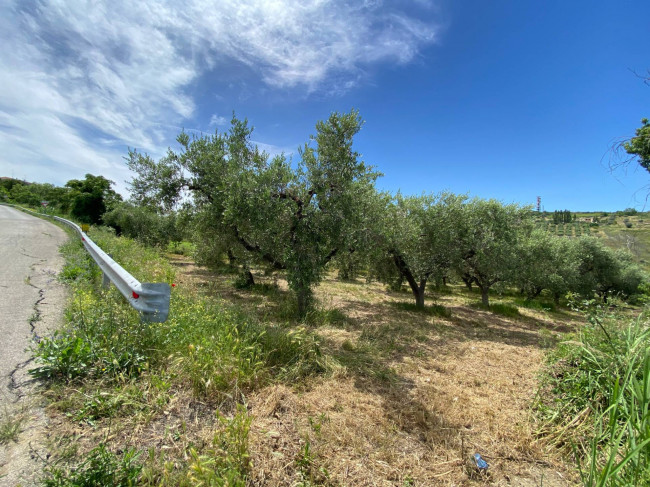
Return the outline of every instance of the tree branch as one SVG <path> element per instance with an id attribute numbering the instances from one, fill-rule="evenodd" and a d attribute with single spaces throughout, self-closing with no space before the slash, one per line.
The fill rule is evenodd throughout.
<path id="1" fill-rule="evenodd" d="M 408 266 L 402 257 L 398 252 L 394 250 L 389 250 L 389 254 L 392 255 L 394 262 L 402 276 L 405 277 L 414 294 L 418 295 L 419 287 L 415 279 Z"/>
<path id="2" fill-rule="evenodd" d="M 325 257 L 323 261 L 323 265 L 324 265 L 330 262 L 333 257 L 338 253 L 338 248 L 335 248 Z"/>
<path id="3" fill-rule="evenodd" d="M 287 266 L 277 261 L 272 255 L 263 252 L 259 246 L 249 243 L 246 239 L 242 237 L 237 227 L 233 224 L 231 228 L 235 237 L 240 244 L 248 251 L 258 254 L 263 259 L 273 266 L 272 267 L 278 270 L 285 270 Z"/>

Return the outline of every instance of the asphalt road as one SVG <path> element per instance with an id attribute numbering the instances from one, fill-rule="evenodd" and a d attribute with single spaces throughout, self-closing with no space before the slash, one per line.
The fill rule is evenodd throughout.
<path id="1" fill-rule="evenodd" d="M 42 466 L 34 458 L 38 450 L 42 448 L 46 422 L 34 384 L 27 372 L 31 363 L 29 349 L 35 335 L 45 336 L 60 324 L 65 300 L 65 289 L 55 278 L 64 263 L 57 249 L 67 238 L 67 234 L 56 225 L 8 207 L 0 206 L 0 425 L 15 418 L 22 418 L 22 428 L 18 442 L 11 442 L 0 446 L 0 485 L 32 485 Z"/>

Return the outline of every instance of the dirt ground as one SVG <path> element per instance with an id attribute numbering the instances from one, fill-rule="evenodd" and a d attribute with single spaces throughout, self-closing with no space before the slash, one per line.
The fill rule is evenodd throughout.
<path id="1" fill-rule="evenodd" d="M 383 284 L 358 281 L 342 282 L 331 275 L 315 290 L 320 314 L 330 317 L 309 328 L 320 337 L 323 355 L 332 359 L 334 373 L 296 385 L 271 385 L 247 398 L 247 407 L 254 418 L 250 438 L 253 469 L 252 485 L 267 486 L 312 485 L 369 486 L 467 486 L 472 485 L 555 486 L 576 485 L 576 472 L 562 461 L 559 455 L 536 438 L 533 405 L 546 349 L 554 343 L 559 335 L 579 325 L 579 317 L 568 312 L 549 312 L 520 308 L 520 316 L 506 317 L 472 307 L 481 298 L 459 287 L 426 302 L 445 306 L 451 313 L 450 317 L 411 311 L 398 304 L 412 302 L 411 294 L 388 292 Z M 180 257 L 174 257 L 180 286 L 196 286 L 231 303 L 246 307 L 268 320 L 282 319 L 281 301 L 288 299 L 285 281 L 256 275 L 257 290 L 235 290 L 231 283 L 234 276 L 216 276 Z M 478 471 L 471 459 L 477 452 L 490 464 L 486 473 Z"/>

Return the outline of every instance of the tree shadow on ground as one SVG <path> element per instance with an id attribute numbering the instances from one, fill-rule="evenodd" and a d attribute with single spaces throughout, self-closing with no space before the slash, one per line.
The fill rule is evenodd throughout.
<path id="1" fill-rule="evenodd" d="M 441 445 L 460 450 L 462 433 L 465 429 L 463 425 L 454 424 L 446 419 L 444 412 L 427 405 L 412 393 L 417 388 L 413 380 L 397 373 L 389 364 L 396 357 L 370 343 L 361 341 L 357 344 L 340 347 L 326 339 L 322 339 L 322 343 L 327 353 L 346 369 L 346 374 L 353 377 L 355 388 L 362 392 L 380 397 L 385 417 L 399 430 L 410 435 L 424 446 Z"/>
<path id="2" fill-rule="evenodd" d="M 484 395 L 491 401 L 490 391 L 475 383 L 474 372 L 483 371 L 486 364 L 480 362 L 495 350 L 494 362 L 510 353 L 511 347 L 520 347 L 519 356 L 524 356 L 530 350 L 548 348 L 549 339 L 542 331 L 560 333 L 573 330 L 573 325 L 561 322 L 553 313 L 545 313 L 539 317 L 529 316 L 533 312 L 513 317 L 506 317 L 459 303 L 458 295 L 441 293 L 433 300 L 428 296 L 427 303 L 433 302 L 449 309 L 452 316 L 439 316 L 430 310 L 422 312 L 410 308 L 411 296 L 409 292 L 387 292 L 376 285 L 328 280 L 327 292 L 319 291 L 316 309 L 310 318 L 299 322 L 293 313 L 293 298 L 283 281 L 278 285 L 276 279 L 256 275 L 256 285 L 248 289 L 234 289 L 231 276 L 222 276 L 200 269 L 187 269 L 195 280 L 201 281 L 201 291 L 217 296 L 256 316 L 264 323 L 278 323 L 287 328 L 307 326 L 308 333 L 317 334 L 321 354 L 339 367 L 359 392 L 375 396 L 381 405 L 380 414 L 395 426 L 395 431 L 415 440 L 419 448 L 433 450 L 436 445 L 446 445 L 446 451 L 458 452 L 458 461 L 463 462 L 463 440 L 481 437 L 478 429 L 472 430 L 472 414 L 449 414 L 448 406 L 458 391 L 463 389 Z M 423 384 L 419 375 L 419 366 L 433 380 L 431 384 Z M 471 374 L 466 374 L 466 359 L 473 360 Z M 447 381 L 444 385 L 433 384 L 436 379 Z M 485 427 L 486 419 L 473 423 Z M 506 346 L 486 347 L 490 342 Z M 474 343 L 480 351 L 472 353 Z M 508 440 L 500 440 L 500 445 L 504 447 Z"/>

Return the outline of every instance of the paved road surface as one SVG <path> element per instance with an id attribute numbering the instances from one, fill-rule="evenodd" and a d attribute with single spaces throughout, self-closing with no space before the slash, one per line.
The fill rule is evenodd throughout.
<path id="1" fill-rule="evenodd" d="M 24 417 L 23 428 L 18 442 L 0 446 L 0 486 L 32 485 L 42 466 L 31 457 L 36 457 L 35 452 L 42 451 L 44 432 L 46 424 L 43 412 L 38 406 L 40 402 L 27 372 L 30 362 L 30 355 L 27 350 L 35 333 L 41 336 L 48 334 L 60 323 L 65 297 L 64 287 L 56 281 L 56 275 L 64 262 L 57 249 L 67 238 L 66 233 L 57 226 L 9 207 L 0 206 L 0 424 L 8 418 Z"/>

